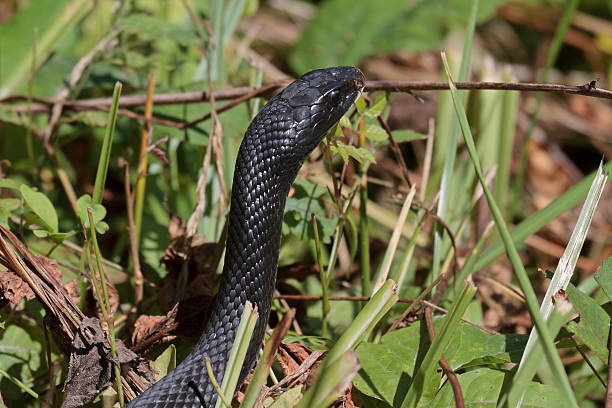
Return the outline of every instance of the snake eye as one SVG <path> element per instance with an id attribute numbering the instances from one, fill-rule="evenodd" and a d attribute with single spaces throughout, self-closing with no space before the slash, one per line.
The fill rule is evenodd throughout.
<path id="1" fill-rule="evenodd" d="M 341 102 L 341 98 L 340 93 L 338 90 L 335 89 L 333 90 L 327 94 L 327 97 L 328 101 L 331 105 L 336 106 Z"/>

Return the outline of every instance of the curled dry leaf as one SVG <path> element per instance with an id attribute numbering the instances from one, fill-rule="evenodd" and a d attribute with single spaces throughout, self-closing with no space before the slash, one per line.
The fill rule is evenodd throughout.
<path id="1" fill-rule="evenodd" d="M 0 271 L 0 296 L 4 298 L 14 305 L 18 305 L 23 299 L 29 300 L 33 299 L 35 295 L 30 286 L 14 273 L 6 271 Z"/>
<path id="2" fill-rule="evenodd" d="M 132 336 L 132 341 L 133 345 L 132 350 L 138 353 L 141 353 L 145 351 L 151 346 L 174 331 L 178 325 L 177 320 L 177 316 L 179 307 L 177 303 L 165 316 L 151 316 L 143 315 L 138 318 L 135 324 L 135 330 Z"/>
<path id="3" fill-rule="evenodd" d="M 141 342 L 146 338 L 163 326 L 168 320 L 167 316 L 140 315 L 137 319 L 134 324 L 134 331 L 132 334 L 132 343 L 137 344 Z"/>

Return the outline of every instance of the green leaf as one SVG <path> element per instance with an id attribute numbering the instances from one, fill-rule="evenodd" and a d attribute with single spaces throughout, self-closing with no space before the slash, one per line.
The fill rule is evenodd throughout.
<path id="1" fill-rule="evenodd" d="M 14 180 L 10 179 L 0 179 L 0 188 L 6 188 L 15 190 L 19 190 L 19 183 Z"/>
<path id="2" fill-rule="evenodd" d="M 492 408 L 496 406 L 502 384 L 505 376 L 503 371 L 483 367 L 457 375 L 466 406 L 483 408 L 488 407 Z M 554 387 L 533 382 L 532 381 L 528 388 L 521 406 L 532 408 L 545 408 L 559 406 L 565 406 L 560 394 Z M 437 408 L 454 406 L 454 395 L 450 384 L 447 380 L 433 400 L 427 404 L 428 407 Z"/>
<path id="3" fill-rule="evenodd" d="M 419 350 L 427 347 L 427 335 L 419 320 L 406 328 L 395 331 L 383 336 L 380 344 L 362 343 L 357 350 L 362 369 L 355 378 L 354 384 L 357 389 L 366 395 L 380 399 L 393 406 L 398 406 L 406 393 L 409 387 Z M 517 363 L 520 359 L 527 340 L 527 335 L 495 335 L 486 333 L 466 323 L 461 322 L 458 329 L 454 333 L 452 342 L 446 348 L 443 354 L 454 370 L 463 369 L 478 365 L 488 365 L 502 363 Z M 434 323 L 434 327 L 439 330 L 441 322 L 438 318 Z"/>
<path id="4" fill-rule="evenodd" d="M 22 184 L 20 188 L 23 198 L 26 204 L 40 219 L 45 225 L 50 232 L 57 232 L 58 228 L 58 219 L 57 214 L 53 205 L 46 195 L 40 192 L 36 192 L 26 185 Z"/>
<path id="5" fill-rule="evenodd" d="M 92 205 L 92 196 L 86 194 L 77 199 L 77 211 L 80 219 L 85 226 L 85 228 L 89 228 L 89 220 L 87 208 L 91 206 L 93 219 L 95 224 L 96 230 L 98 233 L 103 234 L 110 228 L 106 222 L 102 221 L 106 215 L 107 212 L 104 206 L 100 204 Z"/>
<path id="6" fill-rule="evenodd" d="M 4 209 L 9 212 L 11 212 L 17 210 L 21 205 L 20 199 L 16 198 L 4 198 L 0 199 L 0 208 Z"/>
<path id="7" fill-rule="evenodd" d="M 351 157 L 358 161 L 362 165 L 370 162 L 374 163 L 376 162 L 374 157 L 370 151 L 364 148 L 356 147 L 342 143 L 342 142 L 337 141 L 329 147 L 333 154 L 339 154 L 345 162 L 348 162 L 348 158 Z"/>
<path id="8" fill-rule="evenodd" d="M 42 327 L 29 324 L 22 320 L 17 324 L 8 325 L 4 331 L 0 332 L 0 348 L 2 351 L 2 358 L 0 358 L 0 369 L 9 373 L 19 380 L 28 387 L 34 387 L 37 374 L 44 367 L 41 367 L 41 357 L 43 353 L 44 336 L 42 332 Z M 20 401 L 23 397 L 23 390 L 16 385 L 2 381 L 2 395 L 5 401 Z"/>
<path id="9" fill-rule="evenodd" d="M 608 299 L 612 301 L 612 255 L 611 257 L 603 261 L 602 265 L 597 271 L 595 275 L 595 279 L 606 295 Z"/>
<path id="10" fill-rule="evenodd" d="M 294 408 L 299 401 L 302 397 L 302 385 L 298 385 L 298 386 L 290 389 L 282 393 L 277 400 L 270 404 L 263 403 L 265 408 Z"/>
<path id="11" fill-rule="evenodd" d="M 155 376 L 156 380 L 158 381 L 165 376 L 176 367 L 176 347 L 172 344 L 163 351 L 152 363 L 153 368 L 157 373 Z"/>
<path id="12" fill-rule="evenodd" d="M 65 37 L 94 4 L 88 0 L 37 0 L 26 3 L 26 7 L 7 23 L 0 26 L 0 48 L 2 52 L 2 58 L 0 58 L 0 72 L 2 72 L 2 80 L 0 84 L 0 98 L 19 91 L 26 83 L 30 77 L 32 63 L 34 59 L 37 68 L 43 64 L 59 44 L 61 39 Z M 37 33 L 35 42 L 35 28 Z"/>
<path id="13" fill-rule="evenodd" d="M 351 128 L 352 126 L 352 125 L 348 116 L 346 114 L 342 116 L 339 122 L 340 125 L 344 127 Z"/>
<path id="14" fill-rule="evenodd" d="M 427 135 L 419 133 L 409 129 L 403 129 L 399 130 L 395 130 L 392 132 L 394 139 L 397 143 L 410 142 L 416 140 L 422 140 L 427 138 Z"/>
<path id="15" fill-rule="evenodd" d="M 567 324 L 567 329 L 574 334 L 600 358 L 604 364 L 608 364 L 608 344 L 610 317 L 602 307 L 594 300 L 570 284 L 567 289 L 568 294 L 571 302 L 580 314 L 577 320 L 572 321 Z"/>
<path id="16" fill-rule="evenodd" d="M 71 231 L 65 232 L 49 233 L 49 238 L 55 242 L 60 243 L 67 238 L 75 234 L 78 231 L 72 230 Z"/>
<path id="17" fill-rule="evenodd" d="M 328 192 L 323 186 L 313 183 L 306 179 L 297 179 L 293 184 L 294 192 L 293 196 L 287 198 L 283 223 L 283 235 L 291 234 L 306 242 L 314 239 L 314 232 L 311 221 L 311 214 L 314 214 L 317 218 L 320 239 L 326 243 L 330 243 L 337 221 L 337 217 L 329 218 L 325 209 L 319 200 Z"/>
<path id="18" fill-rule="evenodd" d="M 375 118 L 380 115 L 383 111 L 387 104 L 387 93 L 383 93 L 378 96 L 370 106 L 364 111 L 364 115 L 371 118 Z"/>
<path id="19" fill-rule="evenodd" d="M 383 128 L 378 125 L 372 124 L 368 124 L 359 132 L 365 135 L 369 139 L 375 141 L 382 141 L 387 140 L 388 136 L 386 132 Z"/>
<path id="20" fill-rule="evenodd" d="M 366 108 L 365 100 L 364 99 L 363 95 L 360 95 L 358 99 L 355 102 L 355 106 L 358 112 L 358 113 L 363 114 Z"/>

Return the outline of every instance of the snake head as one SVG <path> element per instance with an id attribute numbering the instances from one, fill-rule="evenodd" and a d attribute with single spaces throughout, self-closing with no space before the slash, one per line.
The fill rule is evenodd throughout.
<path id="1" fill-rule="evenodd" d="M 342 66 L 311 71 L 296 80 L 269 101 L 253 120 L 246 133 L 239 152 L 241 156 L 238 161 L 246 166 L 254 166 L 255 163 L 262 162 L 276 174 L 292 182 L 308 154 L 320 143 L 329 129 L 340 120 L 359 96 L 364 87 L 365 79 L 361 71 L 353 67 Z M 291 182 L 285 187 L 288 191 Z"/>
<path id="2" fill-rule="evenodd" d="M 319 144 L 329 129 L 339 121 L 357 99 L 364 87 L 365 79 L 361 71 L 356 68 L 348 66 L 335 67 L 315 70 L 307 73 L 288 86 L 279 96 L 286 101 L 292 112 L 291 130 L 294 137 L 293 142 L 302 150 L 302 154 L 307 155 Z"/>

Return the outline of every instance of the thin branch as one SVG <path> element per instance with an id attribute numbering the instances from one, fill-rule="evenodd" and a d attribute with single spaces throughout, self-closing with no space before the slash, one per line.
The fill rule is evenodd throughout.
<path id="1" fill-rule="evenodd" d="M 468 82 L 455 82 L 457 89 L 478 90 L 506 90 L 532 92 L 567 93 L 607 99 L 612 99 L 612 91 L 592 86 L 592 82 L 578 86 L 554 84 L 524 83 L 492 82 Z M 428 81 L 366 81 L 365 91 L 371 92 L 383 90 L 397 92 L 449 90 L 448 82 Z M 176 93 L 156 94 L 153 101 L 155 105 L 165 105 L 195 103 L 210 101 L 211 92 L 183 92 L 185 93 Z M 270 95 L 289 83 L 290 80 L 271 83 L 258 88 L 240 87 L 212 92 L 216 100 L 232 100 L 265 88 L 266 95 Z M 63 104 L 66 109 L 97 109 L 101 106 L 110 106 L 112 98 L 106 97 L 68 101 Z M 41 98 L 33 97 L 31 101 L 36 103 L 30 107 L 32 114 L 47 113 L 57 101 L 51 98 Z M 146 103 L 146 95 L 133 95 L 120 98 L 119 106 L 123 108 L 141 106 Z M 28 101 L 28 95 L 13 95 L 0 100 L 0 104 L 4 104 Z M 24 105 L 15 107 L 13 112 L 27 112 L 28 107 Z M 252 96 L 263 96 L 258 93 Z"/>
<path id="2" fill-rule="evenodd" d="M 457 377 L 455 373 L 450 365 L 443 355 L 440 355 L 439 364 L 449 380 L 454 395 L 455 407 L 460 408 L 464 408 L 465 406 L 463 394 Z M 428 306 L 425 311 L 425 319 L 430 341 L 433 343 L 435 336 L 435 332 L 433 324 L 433 307 Z"/>
<path id="3" fill-rule="evenodd" d="M 129 172 L 129 163 L 126 161 L 121 159 L 121 163 L 124 167 L 124 183 L 126 198 L 127 215 L 128 225 L 127 229 L 129 238 L 131 256 L 132 258 L 134 282 L 134 303 L 137 310 L 140 310 L 141 304 L 143 297 L 143 285 L 144 281 L 139 259 L 138 246 L 138 237 L 135 224 L 134 215 L 134 197 L 131 190 Z"/>

